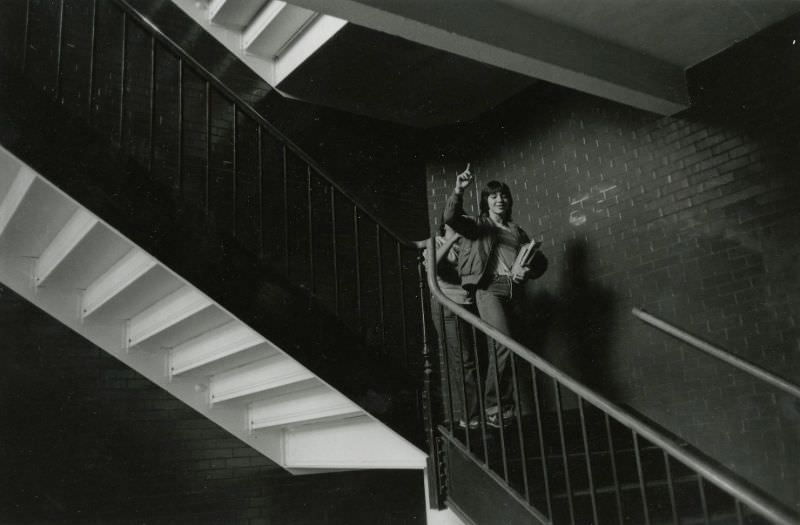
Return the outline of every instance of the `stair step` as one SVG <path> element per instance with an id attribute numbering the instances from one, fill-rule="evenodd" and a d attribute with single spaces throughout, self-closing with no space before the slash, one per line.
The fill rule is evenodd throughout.
<path id="1" fill-rule="evenodd" d="M 81 300 L 81 314 L 83 318 L 89 317 L 113 299 L 154 268 L 157 264 L 156 260 L 141 250 L 137 249 L 132 249 L 86 289 Z"/>
<path id="2" fill-rule="evenodd" d="M 244 29 L 261 9 L 270 1 L 268 0 L 213 0 L 208 7 L 208 18 L 210 22 L 229 28 L 240 29 Z"/>
<path id="3" fill-rule="evenodd" d="M 131 319 L 128 324 L 126 338 L 127 348 L 138 345 L 173 327 L 195 315 L 214 306 L 211 300 L 197 290 L 189 286 L 184 286 L 156 303 Z"/>
<path id="4" fill-rule="evenodd" d="M 26 167 L 19 170 L 18 174 L 14 177 L 12 182 L 0 205 L 0 237 L 4 234 L 8 226 L 34 182 L 36 178 L 35 173 Z"/>
<path id="5" fill-rule="evenodd" d="M 218 403 L 248 396 L 311 380 L 315 378 L 313 374 L 294 360 L 282 354 L 272 356 L 244 366 L 212 376 L 210 384 L 210 403 Z"/>
<path id="6" fill-rule="evenodd" d="M 185 342 L 171 349 L 169 353 L 169 371 L 171 376 L 176 376 L 190 372 L 235 355 L 260 346 L 264 346 L 268 343 L 266 339 L 245 325 L 234 321 L 207 332 Z M 265 348 L 264 351 L 274 353 L 275 348 Z"/>
<path id="7" fill-rule="evenodd" d="M 253 403 L 249 410 L 249 419 L 250 429 L 254 431 L 263 429 L 317 422 L 321 421 L 351 417 L 361 414 L 363 410 L 344 396 L 324 385 L 276 396 L 267 400 Z"/>
<path id="8" fill-rule="evenodd" d="M 84 209 L 78 209 L 39 257 L 34 267 L 34 280 L 37 286 L 43 286 L 48 279 L 65 261 L 89 235 L 91 231 L 99 226 L 99 222 L 97 218 Z"/>

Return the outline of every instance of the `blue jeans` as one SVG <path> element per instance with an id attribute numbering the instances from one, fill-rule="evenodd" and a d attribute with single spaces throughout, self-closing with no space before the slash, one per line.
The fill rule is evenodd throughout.
<path id="1" fill-rule="evenodd" d="M 513 284 L 510 278 L 506 276 L 495 276 L 486 287 L 477 289 L 475 295 L 477 308 L 481 319 L 502 333 L 510 337 L 512 333 L 511 322 L 514 303 L 522 290 L 518 285 Z M 512 353 L 509 348 L 487 337 L 488 349 L 489 356 L 485 392 L 485 405 L 487 415 L 498 413 L 500 405 L 505 410 L 511 410 L 514 406 L 511 366 Z"/>

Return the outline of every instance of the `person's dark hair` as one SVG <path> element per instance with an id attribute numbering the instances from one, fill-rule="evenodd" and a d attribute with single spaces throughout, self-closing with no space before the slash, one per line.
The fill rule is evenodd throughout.
<path id="1" fill-rule="evenodd" d="M 507 184 L 494 180 L 487 182 L 481 192 L 479 207 L 481 216 L 488 216 L 489 212 L 488 203 L 488 196 L 495 193 L 504 193 L 508 199 L 508 205 L 505 220 L 510 221 L 512 216 L 513 202 L 513 198 L 511 194 L 509 186 Z"/>

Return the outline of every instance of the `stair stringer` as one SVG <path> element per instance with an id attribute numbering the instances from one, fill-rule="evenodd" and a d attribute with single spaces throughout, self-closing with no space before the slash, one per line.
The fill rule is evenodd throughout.
<path id="1" fill-rule="evenodd" d="M 82 296 L 89 280 L 93 282 L 110 272 L 125 250 L 140 250 L 133 243 L 60 190 L 0 146 L 0 216 L 7 218 L 0 227 L 0 282 L 92 343 L 110 354 L 239 439 L 291 472 L 300 473 L 322 471 L 379 468 L 425 469 L 426 454 L 349 400 L 320 414 L 306 409 L 278 419 L 282 424 L 253 430 L 250 416 L 251 406 L 264 404 L 287 395 L 301 396 L 305 388 L 318 394 L 320 389 L 329 389 L 332 395 L 342 395 L 263 337 L 258 345 L 234 350 L 210 362 L 207 358 L 190 373 L 170 374 L 170 351 L 227 323 L 243 323 L 156 260 L 154 266 L 158 279 L 141 279 L 155 289 L 139 290 L 123 301 L 108 301 L 85 317 Z M 265 377 L 249 375 L 253 384 L 219 402 L 212 402 L 213 377 L 236 376 L 248 367 L 254 368 Z M 313 451 L 314 461 L 308 462 L 297 446 L 318 431 L 335 437 L 337 424 L 345 435 L 351 435 L 355 420 L 371 438 L 359 440 L 361 454 L 354 454 L 352 439 L 333 439 L 311 440 L 320 450 Z M 181 290 L 189 290 L 194 302 L 175 314 L 175 323 L 163 322 L 149 310 Z M 64 241 L 60 228 L 69 214 L 88 214 L 98 223 L 90 228 L 71 228 L 81 236 Z M 36 273 L 40 257 L 55 240 L 63 247 L 57 260 L 48 268 L 48 281 L 37 286 Z M 139 317 L 158 320 L 144 341 L 131 341 L 129 325 Z M 259 365 L 271 359 L 293 373 L 270 377 L 272 367 Z M 138 303 L 144 310 L 132 313 L 124 309 Z M 49 222 L 45 215 L 52 211 L 61 215 Z M 48 202 L 44 209 L 36 209 L 37 199 Z M 41 235 L 47 238 L 31 241 L 31 235 Z M 86 272 L 98 273 L 105 270 L 101 275 L 87 276 Z M 14 223 L 17 214 L 25 219 Z"/>

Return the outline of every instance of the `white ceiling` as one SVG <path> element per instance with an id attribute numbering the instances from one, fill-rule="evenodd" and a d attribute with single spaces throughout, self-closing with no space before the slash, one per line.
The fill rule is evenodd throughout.
<path id="1" fill-rule="evenodd" d="M 546 20 L 560 24 L 663 60 L 684 68 L 690 67 L 794 13 L 800 12 L 800 0 L 547 0 L 496 0 L 494 1 Z"/>

